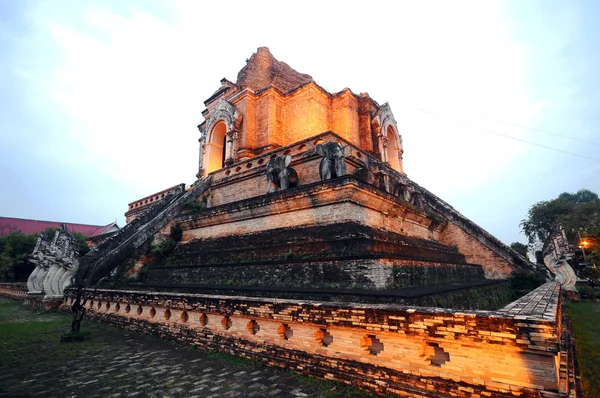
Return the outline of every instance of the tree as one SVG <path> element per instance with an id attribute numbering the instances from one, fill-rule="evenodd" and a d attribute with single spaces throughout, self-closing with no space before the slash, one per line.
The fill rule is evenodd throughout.
<path id="1" fill-rule="evenodd" d="M 523 244 L 519 242 L 514 242 L 510 244 L 510 247 L 518 253 L 522 255 L 527 258 L 527 245 Z"/>
<path id="2" fill-rule="evenodd" d="M 565 233 L 568 241 L 574 246 L 578 246 L 585 250 L 588 263 L 600 263 L 600 247 L 598 243 L 600 239 L 600 199 L 597 194 L 585 188 L 573 194 L 569 193 L 562 193 L 555 199 L 536 203 L 530 209 L 526 219 L 522 220 L 520 226 L 531 244 L 538 239 L 545 245 L 548 244 L 554 235 L 562 229 Z M 575 266 L 580 263 L 579 258 L 573 260 Z"/>
<path id="3" fill-rule="evenodd" d="M 542 201 L 535 204 L 530 208 L 526 219 L 522 220 L 520 225 L 524 233 L 529 238 L 529 243 L 533 243 L 537 238 L 544 244 L 548 242 L 554 233 L 558 232 L 561 226 L 569 235 L 580 228 L 586 229 L 591 228 L 590 233 L 600 232 L 600 200 L 597 194 L 586 189 L 582 189 L 574 194 L 566 193 L 562 193 L 555 199 L 548 201 Z"/>
<path id="4" fill-rule="evenodd" d="M 88 237 L 83 234 L 79 232 L 74 232 L 72 235 L 76 242 L 77 243 L 78 253 L 79 257 L 84 255 L 90 251 L 90 249 L 87 243 Z"/>
<path id="5" fill-rule="evenodd" d="M 29 275 L 35 267 L 27 261 L 27 257 L 31 254 L 35 246 L 38 234 L 25 235 L 20 232 L 14 232 L 6 236 L 0 237 L 0 279 L 8 281 L 23 281 L 27 279 Z"/>
<path id="6" fill-rule="evenodd" d="M 36 266 L 29 263 L 28 257 L 34 250 L 39 234 L 35 234 L 25 235 L 18 231 L 4 236 L 0 237 L 0 280 L 9 281 L 26 281 L 29 276 Z M 87 243 L 87 237 L 81 233 L 75 232 L 72 235 L 76 242 L 79 256 L 85 255 L 90 249 Z M 50 240 L 53 239 L 59 228 L 50 228 L 43 230 Z"/>
<path id="7" fill-rule="evenodd" d="M 585 278 L 588 282 L 591 287 L 593 288 L 597 285 L 596 284 L 600 283 L 600 270 L 595 266 L 588 266 L 580 273 L 581 277 Z"/>

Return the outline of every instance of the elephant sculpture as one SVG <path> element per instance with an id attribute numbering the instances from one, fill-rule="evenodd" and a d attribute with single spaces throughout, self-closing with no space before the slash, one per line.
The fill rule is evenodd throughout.
<path id="1" fill-rule="evenodd" d="M 345 149 L 339 142 L 330 142 L 329 143 L 317 145 L 315 149 L 318 154 L 323 157 L 319 167 L 319 173 L 322 181 L 337 177 L 339 177 L 347 174 L 346 166 L 344 157 L 346 157 L 344 153 Z"/>
<path id="2" fill-rule="evenodd" d="M 292 159 L 288 154 L 287 156 L 278 156 L 271 159 L 266 166 L 267 172 L 268 194 L 280 190 L 285 190 L 297 186 L 298 180 L 297 172 L 293 168 L 289 167 Z"/>

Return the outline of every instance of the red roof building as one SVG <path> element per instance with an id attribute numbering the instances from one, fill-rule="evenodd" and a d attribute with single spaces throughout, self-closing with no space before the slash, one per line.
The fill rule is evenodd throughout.
<path id="1" fill-rule="evenodd" d="M 31 234 L 38 233 L 48 228 L 58 228 L 61 224 L 65 224 L 69 233 L 77 232 L 81 233 L 89 238 L 107 234 L 118 231 L 120 229 L 115 222 L 104 226 L 70 223 L 65 223 L 50 221 L 35 220 L 4 217 L 0 217 L 0 236 L 4 236 L 16 231 L 20 231 L 24 234 Z"/>

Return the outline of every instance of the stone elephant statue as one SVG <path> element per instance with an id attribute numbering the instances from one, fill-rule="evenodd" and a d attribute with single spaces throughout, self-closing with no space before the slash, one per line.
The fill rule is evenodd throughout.
<path id="1" fill-rule="evenodd" d="M 334 142 L 329 142 L 329 143 L 317 145 L 315 149 L 318 154 L 323 157 L 319 167 L 319 172 L 321 180 L 325 180 L 346 175 L 347 173 L 345 161 L 345 148 L 340 143 Z"/>
<path id="2" fill-rule="evenodd" d="M 288 167 L 291 163 L 292 157 L 288 155 L 286 156 L 278 156 L 269 160 L 266 166 L 267 172 L 268 194 L 280 190 L 285 190 L 297 186 L 298 182 L 298 176 L 296 171 L 292 168 Z"/>

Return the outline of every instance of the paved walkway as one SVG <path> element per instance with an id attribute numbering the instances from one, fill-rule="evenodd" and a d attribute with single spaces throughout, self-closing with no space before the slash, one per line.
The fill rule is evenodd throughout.
<path id="1" fill-rule="evenodd" d="M 295 375 L 286 371 L 267 367 L 247 360 L 226 355 L 195 350 L 185 345 L 167 342 L 157 338 L 137 334 L 95 322 L 84 320 L 82 328 L 92 331 L 92 340 L 82 343 L 60 344 L 60 335 L 70 328 L 70 317 L 63 314 L 45 312 L 40 309 L 25 306 L 19 302 L 0 297 L 0 397 L 205 397 L 366 397 L 371 396 L 354 388 L 312 378 Z"/>

